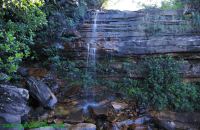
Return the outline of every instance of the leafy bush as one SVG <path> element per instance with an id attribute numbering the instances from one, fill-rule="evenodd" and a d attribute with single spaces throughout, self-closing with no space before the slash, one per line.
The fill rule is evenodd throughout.
<path id="1" fill-rule="evenodd" d="M 167 1 L 163 1 L 161 7 L 161 9 L 166 10 L 171 10 L 182 9 L 184 7 L 183 3 L 179 0 L 165 0 Z"/>
<path id="2" fill-rule="evenodd" d="M 192 24 L 193 30 L 197 32 L 198 33 L 200 33 L 199 28 L 200 30 L 200 12 L 194 12 L 192 15 Z"/>
<path id="3" fill-rule="evenodd" d="M 47 15 L 48 22 L 47 26 L 44 27 L 43 30 L 38 32 L 36 37 L 37 41 L 37 47 L 35 46 L 32 47 L 35 48 L 36 52 L 38 55 L 38 59 L 40 59 L 44 60 L 44 56 L 45 57 L 50 55 L 47 55 L 49 50 L 53 49 L 52 48 L 56 49 L 58 48 L 57 44 L 61 43 L 65 44 L 71 42 L 76 39 L 77 39 L 76 35 L 74 33 L 76 29 L 76 28 L 83 20 L 85 16 L 87 8 L 85 1 L 86 0 L 78 0 L 78 4 L 76 1 L 63 0 L 61 1 L 57 0 L 51 1 L 53 0 L 49 1 L 46 1 L 45 4 L 42 9 Z M 60 56 L 59 53 L 58 56 Z"/>
<path id="4" fill-rule="evenodd" d="M 80 23 L 78 22 L 83 21 L 84 18 L 87 10 L 87 5 L 85 1 L 80 1 L 79 6 L 79 7 L 75 9 L 74 15 L 74 19 L 75 23 Z"/>
<path id="5" fill-rule="evenodd" d="M 188 5 L 190 9 L 192 9 L 194 11 L 200 11 L 200 1 L 198 0 L 180 0 L 183 4 Z"/>
<path id="6" fill-rule="evenodd" d="M 184 14 L 188 14 L 184 16 L 186 17 L 189 17 L 191 19 L 192 23 L 191 23 L 193 31 L 195 31 L 199 33 L 200 23 L 200 1 L 198 0 L 169 0 L 162 2 L 162 4 L 161 9 L 168 10 L 174 9 L 172 10 L 180 9 L 184 9 Z"/>
<path id="7" fill-rule="evenodd" d="M 200 99 L 200 82 L 199 81 L 195 83 L 193 84 L 195 84 L 198 95 L 196 102 L 196 103 L 195 107 L 194 107 L 196 111 L 200 111 L 200 103 L 199 105 Z"/>
<path id="8" fill-rule="evenodd" d="M 25 0 L 21 1 L 13 0 L 6 0 L 8 1 L 4 1 L 0 2 L 0 7 L 1 5 L 0 12 L 0 70 L 7 74 L 11 75 L 16 72 L 17 69 L 19 65 L 22 61 L 22 59 L 28 57 L 30 54 L 30 47 L 29 49 L 30 44 L 34 44 L 34 40 L 33 39 L 35 35 L 35 31 L 36 31 L 45 24 L 46 24 L 46 19 L 45 14 L 41 11 L 39 7 L 42 6 L 42 1 L 39 0 L 35 1 L 31 1 Z"/>
<path id="9" fill-rule="evenodd" d="M 152 107 L 155 109 L 160 110 L 167 109 L 179 111 L 193 111 L 195 108 L 195 103 L 198 96 L 198 94 L 195 86 L 187 83 L 183 83 L 181 76 L 179 73 L 179 63 L 172 58 L 170 57 L 152 57 L 150 58 L 146 58 L 142 63 L 142 68 L 144 68 L 144 70 L 142 71 L 145 76 L 143 81 L 137 81 L 131 80 L 129 81 L 133 83 L 129 83 L 128 87 L 123 91 L 131 97 L 137 99 L 140 105 L 144 104 L 148 107 Z"/>

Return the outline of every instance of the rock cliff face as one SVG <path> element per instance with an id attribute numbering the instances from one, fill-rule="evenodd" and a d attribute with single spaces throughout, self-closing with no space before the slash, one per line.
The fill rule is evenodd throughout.
<path id="1" fill-rule="evenodd" d="M 192 21 L 188 19 L 183 16 L 183 11 L 164 11 L 157 9 L 151 9 L 147 10 L 142 10 L 134 12 L 106 11 L 102 11 L 98 13 L 97 20 L 97 31 L 96 35 L 92 35 L 93 32 L 92 25 L 94 22 L 94 12 L 89 12 L 89 17 L 79 29 L 81 33 L 82 37 L 82 43 L 79 47 L 75 46 L 77 50 L 83 50 L 80 52 L 84 52 L 84 49 L 79 49 L 86 47 L 88 42 L 93 38 L 97 45 L 97 54 L 99 58 L 103 56 L 106 53 L 112 54 L 112 56 L 119 57 L 140 58 L 148 55 L 169 54 L 178 58 L 182 58 L 185 60 L 182 71 L 185 77 L 190 78 L 196 78 L 200 77 L 200 64 L 199 60 L 200 56 L 200 34 L 192 25 Z"/>

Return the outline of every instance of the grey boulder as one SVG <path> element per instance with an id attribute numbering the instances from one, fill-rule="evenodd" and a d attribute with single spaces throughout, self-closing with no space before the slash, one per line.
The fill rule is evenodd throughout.
<path id="1" fill-rule="evenodd" d="M 2 85 L 1 83 L 0 88 L 0 130 L 2 129 L 7 130 L 15 130 L 19 129 L 21 121 L 21 117 L 27 114 L 28 114 L 29 110 L 30 110 L 27 104 L 27 101 L 29 98 L 28 90 L 20 88 L 18 88 L 14 86 L 6 85 Z"/>
<path id="2" fill-rule="evenodd" d="M 40 80 L 35 79 L 37 78 L 32 77 L 28 77 L 27 80 L 29 91 L 31 96 L 33 97 L 40 102 L 42 106 L 48 108 L 53 109 L 57 102 L 57 98 L 56 97 L 52 92 L 48 86 L 43 82 Z"/>

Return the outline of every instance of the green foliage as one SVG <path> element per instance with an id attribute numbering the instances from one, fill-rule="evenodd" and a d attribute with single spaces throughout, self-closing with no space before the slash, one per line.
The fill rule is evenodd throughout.
<path id="1" fill-rule="evenodd" d="M 197 99 L 195 107 L 195 110 L 200 111 L 200 103 L 199 105 L 200 99 L 200 82 L 199 81 L 195 83 L 193 84 L 195 84 L 198 95 L 196 96 L 198 96 Z"/>
<path id="2" fill-rule="evenodd" d="M 10 75 L 11 75 L 16 72 L 17 69 L 19 65 L 22 61 L 22 59 L 28 57 L 30 54 L 30 47 L 29 49 L 30 44 L 34 44 L 34 43 L 33 39 L 35 35 L 35 31 L 36 31 L 46 23 L 46 19 L 45 14 L 41 11 L 39 7 L 42 6 L 42 1 L 39 0 L 35 1 L 30 1 L 24 0 L 20 1 L 14 0 L 9 0 L 7 1 L 2 1 L 0 4 L 1 7 L 0 12 L 0 56 L 1 54 L 0 63 L 0 67 L 1 71 Z"/>
<path id="3" fill-rule="evenodd" d="M 69 86 L 78 85 L 87 87 L 91 87 L 97 85 L 97 81 L 93 76 L 93 75 L 85 70 L 85 68 L 82 68 L 81 69 L 80 64 L 84 64 L 80 61 L 76 61 L 64 60 L 61 58 L 57 56 L 51 59 L 55 66 L 56 70 L 56 71 L 60 76 L 61 77 L 65 77 L 65 80 L 68 81 L 68 88 Z"/>
<path id="4" fill-rule="evenodd" d="M 143 61 L 141 65 L 143 69 L 142 73 L 145 75 L 144 80 L 141 81 L 133 80 L 129 78 L 125 79 L 126 83 L 123 88 L 122 91 L 132 98 L 137 99 L 140 105 L 145 105 L 148 107 L 152 107 L 155 109 L 160 110 L 167 109 L 179 111 L 191 111 L 195 110 L 196 101 L 198 97 L 198 93 L 195 86 L 187 83 L 183 83 L 182 79 L 179 73 L 179 63 L 172 58 L 170 57 L 150 57 L 152 58 L 147 58 Z"/>
<path id="5" fill-rule="evenodd" d="M 35 128 L 48 126 L 47 121 L 41 121 L 43 122 L 39 121 L 32 121 L 28 123 L 27 122 L 21 125 L 24 126 L 21 128 Z"/>
<path id="6" fill-rule="evenodd" d="M 63 59 L 63 57 L 58 55 L 58 50 L 53 47 L 45 51 L 48 52 L 48 61 L 46 62 L 50 62 L 50 63 L 53 67 L 55 69 L 55 73 L 57 73 L 59 77 L 64 77 L 65 80 L 69 82 L 68 85 L 68 86 L 79 85 L 83 85 L 86 78 L 88 78 L 85 74 L 85 73 L 84 69 L 80 69 L 79 65 L 82 64 L 82 63 L 78 61 L 72 61 L 68 59 Z"/>
<path id="7" fill-rule="evenodd" d="M 197 33 L 199 33 L 200 31 L 199 32 L 200 26 L 200 1 L 198 0 L 182 0 L 185 5 L 185 11 L 184 9 L 185 17 L 186 17 L 190 19 L 191 21 L 192 30 Z"/>
<path id="8" fill-rule="evenodd" d="M 164 57 L 162 56 L 146 58 L 140 61 L 140 63 L 136 66 L 130 61 L 126 61 L 122 66 L 122 72 L 117 73 L 116 69 L 114 72 L 119 74 L 120 73 L 125 72 L 126 74 L 124 77 L 118 80 L 112 80 L 112 79 L 104 81 L 103 84 L 104 85 L 111 89 L 115 92 L 119 92 L 126 96 L 130 99 L 135 100 L 139 106 L 142 105 L 148 108 L 152 108 L 155 110 L 165 110 L 186 111 L 190 111 L 199 110 L 199 108 L 196 104 L 198 101 L 198 97 L 200 96 L 199 91 L 195 85 L 183 82 L 180 73 L 179 75 L 180 69 L 180 63 L 169 56 Z M 133 70 L 138 66 L 143 69 L 137 69 L 137 71 L 143 75 L 145 75 L 144 79 L 138 79 L 140 80 L 133 79 L 131 70 Z M 108 67 L 106 69 L 112 69 Z"/>
<path id="9" fill-rule="evenodd" d="M 183 3 L 179 0 L 167 0 L 162 2 L 161 9 L 166 10 L 173 10 L 182 9 L 184 7 Z"/>
<path id="10" fill-rule="evenodd" d="M 200 1 L 198 0 L 182 0 L 180 1 L 184 4 L 188 4 L 192 7 L 190 8 L 194 8 L 196 10 L 200 11 L 199 6 L 200 8 Z"/>
<path id="11" fill-rule="evenodd" d="M 57 45 L 61 43 L 62 45 L 73 42 L 74 41 L 78 38 L 76 34 L 76 28 L 81 24 L 85 17 L 88 8 L 93 8 L 97 9 L 107 0 L 80 0 L 76 1 L 62 0 L 63 1 L 57 0 L 47 0 L 49 1 L 45 1 L 45 3 L 42 9 L 46 14 L 47 16 L 48 24 L 41 31 L 37 32 L 37 35 L 35 39 L 37 42 L 36 46 L 32 47 L 36 53 L 37 54 L 37 58 L 40 62 L 40 60 L 50 59 L 54 57 L 56 57 L 54 56 L 48 55 L 51 50 L 52 52 L 52 49 L 59 51 L 61 51 Z M 56 53 L 56 56 L 62 57 L 60 53 Z M 43 57 L 49 57 L 47 58 L 43 59 L 45 58 Z"/>
<path id="12" fill-rule="evenodd" d="M 11 77 L 3 73 L 0 73 L 0 82 L 8 82 L 9 81 Z"/>
<path id="13" fill-rule="evenodd" d="M 86 69 L 79 67 L 86 63 L 82 62 L 82 63 L 76 61 L 64 60 L 60 57 L 55 56 L 51 61 L 56 64 L 57 71 L 61 73 L 61 77 L 67 77 L 66 80 L 70 83 L 69 86 L 77 85 L 86 86 L 104 86 L 113 91 L 122 93 L 122 94 L 126 95 L 129 99 L 137 101 L 138 105 L 144 105 L 148 107 L 152 108 L 156 110 L 165 110 L 186 111 L 190 111 L 199 110 L 200 106 L 196 105 L 200 96 L 199 91 L 200 89 L 197 89 L 196 85 L 191 84 L 183 82 L 181 75 L 179 72 L 181 62 L 179 62 L 168 56 L 164 57 L 163 56 L 146 58 L 139 63 L 140 68 L 136 70 L 146 76 L 141 80 L 136 80 L 131 77 L 133 71 L 137 66 L 131 62 L 131 60 L 124 62 L 120 68 L 116 67 L 117 61 L 113 60 L 107 60 L 103 62 L 97 62 L 96 73 L 102 75 L 106 77 L 92 77 L 91 73 L 86 73 Z M 120 74 L 124 77 L 117 79 L 112 78 Z"/>
<path id="14" fill-rule="evenodd" d="M 85 1 L 82 0 L 81 2 L 80 0 L 79 7 L 75 9 L 74 15 L 74 19 L 75 23 L 78 23 L 84 19 L 87 9 L 87 5 Z"/>
<path id="15" fill-rule="evenodd" d="M 40 49 L 36 49 L 36 53 L 39 54 L 37 59 L 41 59 L 48 54 L 48 51 L 51 51 L 52 48 L 57 49 L 59 48 L 54 44 L 60 43 L 64 43 L 65 44 L 73 41 L 78 38 L 77 37 L 74 33 L 77 27 L 83 20 L 85 16 L 87 9 L 87 5 L 85 1 L 86 0 L 78 0 L 78 4 L 74 1 L 69 2 L 68 0 L 58 1 L 60 0 L 55 0 L 53 1 L 46 1 L 45 4 L 42 9 L 47 15 L 48 23 L 48 25 L 44 27 L 42 31 L 38 32 L 36 37 L 37 41 L 37 46 L 40 46 Z M 59 53 L 58 56 L 60 56 Z"/>
<path id="16" fill-rule="evenodd" d="M 53 47 L 49 47 L 51 48 L 45 51 L 48 52 L 48 62 L 49 62 L 53 65 L 56 70 L 54 70 L 60 74 L 60 76 L 64 76 L 71 79 L 75 79 L 79 77 L 80 75 L 79 70 L 77 66 L 77 63 L 75 62 L 73 62 L 67 59 L 63 59 L 63 57 L 61 56 L 59 56 L 58 49 L 57 49 Z"/>
<path id="17" fill-rule="evenodd" d="M 200 1 L 198 0 L 169 0 L 162 2 L 162 4 L 161 9 L 168 10 L 172 9 L 176 10 L 177 9 L 181 9 L 185 8 L 184 11 L 186 13 L 190 15 L 190 18 L 192 22 L 191 25 L 192 23 L 192 29 L 195 31 L 199 32 L 200 24 Z M 187 15 L 186 17 L 188 17 Z"/>
<path id="18" fill-rule="evenodd" d="M 191 20 L 192 18 L 192 26 L 194 31 L 200 32 L 199 30 L 200 28 L 200 12 L 194 12 L 192 15 Z"/>

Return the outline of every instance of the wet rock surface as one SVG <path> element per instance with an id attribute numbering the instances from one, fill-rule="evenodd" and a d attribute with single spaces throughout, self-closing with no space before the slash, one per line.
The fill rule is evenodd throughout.
<path id="1" fill-rule="evenodd" d="M 128 129 L 134 128 L 140 129 L 150 127 L 147 125 L 152 123 L 148 116 L 143 116 L 139 118 L 135 109 L 133 109 L 135 104 L 132 104 L 132 102 L 128 102 L 125 100 L 116 100 L 115 96 L 111 98 L 108 97 L 112 95 L 103 95 L 102 98 L 96 98 L 95 99 L 96 95 L 95 93 L 92 101 L 92 99 L 86 99 L 89 97 L 79 96 L 82 95 L 82 91 L 78 91 L 76 88 L 72 89 L 72 88 L 65 92 L 67 96 L 69 96 L 68 92 L 75 90 L 76 94 L 65 99 L 59 102 L 59 103 L 53 111 L 48 114 L 52 115 L 46 119 L 51 123 L 66 123 L 71 124 L 71 126 L 72 130 L 83 130 L 88 129 L 88 130 L 92 129 L 109 130 L 119 130 L 127 128 Z M 116 110 L 115 110 L 113 106 L 113 105 L 117 105 L 117 108 L 121 108 Z M 97 94 L 103 92 L 98 89 L 98 92 L 96 89 Z"/>
<path id="2" fill-rule="evenodd" d="M 77 109 L 81 110 L 81 104 L 85 101 L 81 101 L 80 99 L 78 100 L 74 100 L 70 102 L 64 102 L 66 103 L 60 106 L 71 106 L 70 108 L 65 107 L 64 109 L 69 109 L 69 111 L 63 117 L 64 122 L 70 123 L 65 119 L 69 119 L 66 117 L 69 117 L 74 120 L 76 119 L 74 117 L 70 117 L 69 115 L 73 115 L 77 118 L 81 118 L 81 122 L 72 121 L 71 124 L 75 125 L 80 122 L 84 123 L 84 122 L 91 123 L 96 125 L 96 129 L 103 129 L 107 130 L 111 129 L 116 130 L 149 130 L 153 129 L 157 130 L 164 129 L 169 129 L 171 130 L 179 128 L 180 129 L 196 128 L 197 129 L 199 128 L 198 123 L 198 114 L 195 116 L 191 116 L 194 114 L 190 113 L 186 114 L 182 113 L 176 113 L 174 117 L 173 112 L 165 114 L 160 114 L 156 116 L 151 114 L 151 116 L 148 111 L 144 111 L 142 107 L 141 106 L 141 110 L 136 109 L 132 109 L 134 108 L 134 104 L 130 103 L 125 100 L 118 101 L 114 101 L 115 99 L 109 102 L 101 101 L 96 102 L 97 104 L 101 104 L 102 102 L 102 106 L 100 105 L 93 107 L 95 106 L 88 106 L 89 111 L 91 116 L 86 115 L 78 112 Z M 127 104 L 125 108 L 119 111 L 115 111 L 114 108 L 107 106 L 112 106 L 113 101 L 114 102 L 119 102 L 123 104 Z M 76 112 L 77 111 L 76 115 L 72 112 Z M 107 107 L 104 107 L 106 103 Z M 158 119 L 159 116 L 159 123 L 157 119 Z M 66 105 L 69 103 L 71 105 Z M 198 125 L 195 126 L 194 123 Z M 62 114 L 59 116 L 62 117 Z M 74 107 L 72 107 L 73 103 Z"/>
<path id="3" fill-rule="evenodd" d="M 39 118 L 34 119 L 42 121 L 47 121 L 49 126 L 38 128 L 27 129 L 30 130 L 97 130 L 95 129 L 104 130 L 158 130 L 165 129 L 170 130 L 177 129 L 181 129 L 185 130 L 191 128 L 199 130 L 200 126 L 199 127 L 200 122 L 199 120 L 200 115 L 197 113 L 186 113 L 164 112 L 150 112 L 142 107 L 136 107 L 134 102 L 123 99 L 119 99 L 115 97 L 110 98 L 109 95 L 105 95 L 101 98 L 96 100 L 94 96 L 94 100 L 87 100 L 87 97 L 80 96 L 83 91 L 77 91 L 77 94 L 70 98 L 62 99 L 57 105 L 54 110 L 47 110 L 41 106 L 39 108 L 31 110 L 31 114 L 38 113 Z M 21 123 L 21 117 L 28 112 L 24 112 L 25 107 L 21 104 L 15 112 L 13 107 L 8 105 L 10 109 L 1 110 L 0 117 L 0 123 L 4 122 L 11 123 Z M 19 100 L 20 104 L 26 103 L 28 97 L 27 90 L 22 91 L 22 88 L 20 92 L 17 87 L 1 85 L 0 93 L 2 90 L 11 91 L 11 94 L 19 96 L 24 100 Z M 17 130 L 14 128 L 12 129 L 6 129 L 9 130 Z M 72 92 L 70 88 L 68 92 Z M 18 104 L 18 101 L 13 102 Z M 99 89 L 97 93 L 101 92 Z M 93 101 L 91 102 L 85 102 L 87 101 Z M 13 100 L 14 96 L 11 97 Z"/>
<path id="4" fill-rule="evenodd" d="M 52 93 L 50 89 L 46 84 L 41 81 L 36 79 L 37 78 L 32 77 L 28 77 L 27 80 L 27 82 L 30 94 L 32 96 L 41 103 L 42 106 L 49 108 L 51 108 L 51 109 L 56 105 L 57 101 L 57 100 L 56 96 Z"/>

